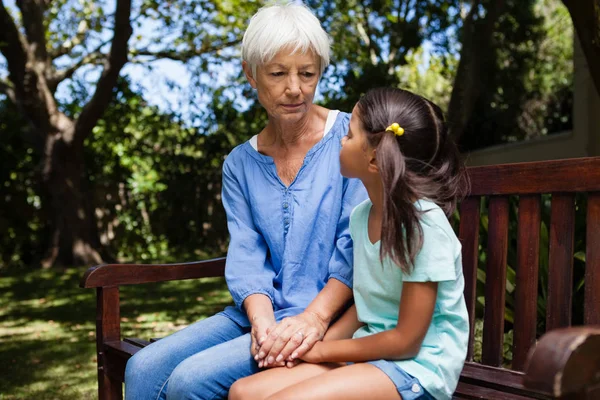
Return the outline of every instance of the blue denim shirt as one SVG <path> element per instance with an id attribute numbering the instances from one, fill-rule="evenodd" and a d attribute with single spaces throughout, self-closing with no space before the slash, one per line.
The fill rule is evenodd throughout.
<path id="1" fill-rule="evenodd" d="M 367 198 L 366 190 L 358 179 L 347 179 L 340 175 L 339 156 L 342 137 L 347 133 L 350 115 L 340 112 L 330 131 L 308 152 L 294 181 L 287 188 L 279 178 L 273 159 L 256 151 L 249 142 L 237 146 L 224 161 L 222 199 L 226 211 L 230 238 L 225 271 L 226 281 L 236 306 L 226 308 L 224 314 L 243 326 L 250 326 L 242 302 L 250 295 L 259 293 L 268 296 L 272 301 L 276 320 L 301 313 L 332 277 L 352 288 L 353 252 L 349 228 L 349 217 L 354 207 Z"/>

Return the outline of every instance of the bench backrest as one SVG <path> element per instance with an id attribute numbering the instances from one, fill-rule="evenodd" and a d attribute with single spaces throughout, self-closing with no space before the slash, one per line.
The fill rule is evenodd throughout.
<path id="1" fill-rule="evenodd" d="M 528 352 L 541 333 L 537 323 L 538 309 L 543 310 L 543 303 L 538 304 L 538 292 L 546 293 L 545 331 L 572 324 L 574 290 L 583 290 L 583 321 L 577 321 L 584 324 L 600 324 L 600 157 L 555 161 L 513 164 L 468 168 L 471 186 L 470 195 L 460 203 L 459 235 L 463 248 L 463 265 L 465 277 L 465 298 L 469 312 L 471 331 L 469 344 L 468 361 L 473 361 L 474 351 L 473 342 L 477 302 L 483 303 L 483 335 L 480 363 L 494 367 L 503 365 L 503 342 L 507 304 L 514 310 L 513 323 L 512 370 L 523 371 Z M 578 254 L 579 259 L 585 260 L 585 272 L 577 271 L 585 277 L 584 288 L 573 288 L 576 208 L 578 214 L 584 212 L 584 225 L 585 258 Z M 507 265 L 509 248 L 517 252 L 513 254 L 514 288 L 509 280 L 510 292 L 507 297 Z M 487 227 L 487 245 L 480 248 L 480 226 Z M 485 301 L 477 300 L 478 265 L 483 266 L 479 273 L 480 289 Z M 549 201 L 549 221 L 544 221 L 544 214 Z M 540 252 L 540 245 L 548 243 L 547 258 L 545 247 Z M 485 251 L 485 260 L 481 260 L 481 250 Z M 482 215 L 487 207 L 487 221 Z M 542 222 L 548 229 L 542 229 Z"/>

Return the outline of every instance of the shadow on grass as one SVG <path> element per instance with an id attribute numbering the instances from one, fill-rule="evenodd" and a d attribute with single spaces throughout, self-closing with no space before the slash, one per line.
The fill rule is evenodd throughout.
<path id="1" fill-rule="evenodd" d="M 75 399 L 96 398 L 95 334 L 95 289 L 79 289 L 79 282 L 86 268 L 74 268 L 43 270 L 8 269 L 0 269 L 0 361 L 3 371 L 0 375 L 0 396 L 2 400 L 27 398 L 46 399 Z M 193 280 L 121 287 L 121 297 L 122 335 L 142 338 L 162 337 L 198 320 L 218 312 L 232 303 L 223 278 L 210 278 L 201 280 Z"/>

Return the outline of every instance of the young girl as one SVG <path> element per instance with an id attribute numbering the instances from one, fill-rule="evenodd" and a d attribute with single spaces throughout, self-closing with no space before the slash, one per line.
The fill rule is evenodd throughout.
<path id="1" fill-rule="evenodd" d="M 466 187 L 464 170 L 448 132 L 440 107 L 421 97 L 405 90 L 384 88 L 372 90 L 362 97 L 353 111 L 348 134 L 343 140 L 340 159 L 342 175 L 362 179 L 370 198 L 355 208 L 351 216 L 350 225 L 354 246 L 354 304 L 328 331 L 325 338 L 300 358 L 305 362 L 293 368 L 273 368 L 236 382 L 230 392 L 230 399 L 450 399 L 455 388 L 466 356 L 469 329 L 467 312 L 463 296 L 464 282 L 461 261 L 461 246 L 447 219 Z M 258 361 L 260 367 L 272 364 L 266 358 Z M 289 355 L 288 360 L 296 359 L 297 353 Z"/>

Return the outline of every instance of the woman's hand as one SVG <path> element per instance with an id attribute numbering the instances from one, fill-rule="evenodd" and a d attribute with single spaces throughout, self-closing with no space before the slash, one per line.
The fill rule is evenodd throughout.
<path id="1" fill-rule="evenodd" d="M 268 336 L 269 332 L 269 328 L 273 328 L 277 325 L 274 319 L 263 316 L 253 318 L 251 322 L 251 353 L 254 358 L 257 355 L 261 345 Z"/>
<path id="2" fill-rule="evenodd" d="M 260 344 L 264 342 L 268 336 L 270 331 L 276 327 L 276 323 L 274 319 L 266 317 L 257 317 L 252 321 L 251 336 L 251 354 L 255 360 L 259 363 L 259 367 L 263 367 L 266 365 L 262 365 L 257 355 L 260 348 Z M 270 365 L 268 367 L 285 366 L 285 362 L 284 361 Z"/>
<path id="3" fill-rule="evenodd" d="M 306 311 L 296 316 L 283 319 L 274 329 L 269 329 L 269 334 L 264 341 L 259 342 L 260 348 L 256 358 L 259 363 L 259 367 L 268 367 L 289 361 L 288 368 L 296 364 L 292 361 L 301 357 L 318 341 L 322 339 L 328 327 L 328 323 L 315 312 Z"/>

